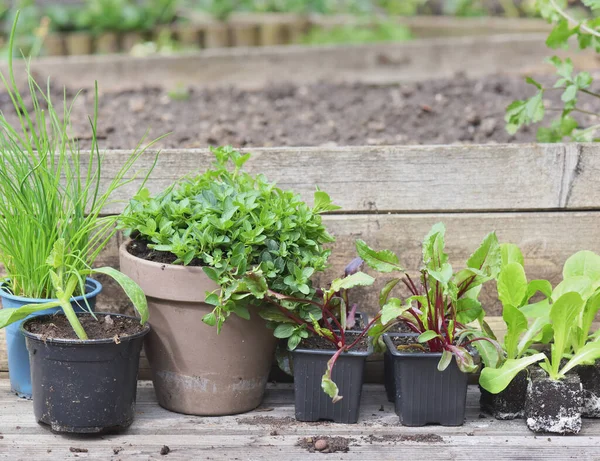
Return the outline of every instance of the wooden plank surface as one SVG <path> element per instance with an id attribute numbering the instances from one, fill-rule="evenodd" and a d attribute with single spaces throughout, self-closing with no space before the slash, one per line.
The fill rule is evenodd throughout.
<path id="1" fill-rule="evenodd" d="M 501 144 L 497 145 L 468 145 L 357 147 L 311 147 L 259 148 L 247 150 L 253 154 L 245 167 L 248 172 L 261 173 L 284 189 L 292 189 L 311 203 L 316 186 L 328 192 L 336 204 L 343 208 L 338 213 L 375 213 L 497 211 L 579 210 L 600 208 L 600 188 L 597 181 L 600 170 L 600 147 L 592 144 Z M 161 191 L 183 176 L 203 171 L 212 164 L 215 155 L 204 149 L 163 150 L 148 185 L 151 192 Z M 104 211 L 111 214 L 120 212 L 141 183 L 141 172 L 146 172 L 154 160 L 155 152 L 148 151 L 136 164 L 137 178 L 114 195 L 117 202 Z M 126 160 L 129 151 L 107 151 L 103 165 L 102 181 L 108 183 Z M 126 177 L 133 177 L 133 171 Z"/>
<path id="2" fill-rule="evenodd" d="M 51 77 L 54 82 L 76 88 L 91 87 L 97 79 L 101 91 L 118 90 L 151 86 L 173 88 L 179 85 L 210 86 L 234 85 L 245 88 L 256 88 L 274 82 L 308 83 L 323 80 L 333 82 L 356 81 L 374 83 L 417 81 L 424 79 L 452 77 L 458 72 L 474 77 L 498 73 L 517 74 L 548 71 L 552 68 L 543 61 L 550 54 L 545 45 L 546 34 L 520 34 L 483 37 L 469 37 L 426 39 L 400 43 L 334 46 L 289 46 L 281 47 L 214 49 L 164 56 L 135 57 L 124 55 L 50 57 L 33 60 L 30 67 L 39 82 Z M 596 55 L 592 53 L 569 53 L 578 69 L 594 69 L 598 66 Z M 15 63 L 17 73 L 23 71 L 20 63 Z M 552 52 L 564 57 L 565 51 L 557 50 Z M 209 34 L 210 46 L 214 46 L 214 38 Z M 6 64 L 0 64 L 0 70 L 7 71 Z"/>
<path id="3" fill-rule="evenodd" d="M 6 383 L 0 382 L 0 459 L 14 461 L 36 459 L 107 459 L 138 460 L 159 459 L 268 460 L 297 459 L 310 456 L 305 449 L 296 445 L 303 438 L 323 435 L 344 437 L 350 440 L 349 452 L 330 454 L 328 459 L 354 460 L 375 459 L 389 460 L 406 459 L 492 459 L 496 460 L 533 459 L 574 459 L 591 460 L 600 457 L 600 423 L 596 420 L 585 420 L 581 434 L 577 436 L 536 435 L 528 431 L 523 420 L 498 421 L 488 417 L 480 417 L 477 387 L 471 386 L 468 392 L 466 422 L 464 426 L 452 427 L 433 426 L 414 428 L 401 426 L 381 386 L 364 386 L 359 423 L 354 425 L 296 422 L 294 418 L 293 391 L 289 385 L 270 386 L 260 410 L 241 415 L 221 417 L 196 417 L 168 412 L 157 405 L 151 385 L 142 381 L 139 385 L 136 419 L 130 430 L 122 434 L 97 437 L 70 437 L 53 434 L 46 428 L 37 424 L 33 418 L 31 402 L 20 400 L 8 393 Z M 171 450 L 168 456 L 160 456 L 160 450 L 166 444 Z M 85 448 L 88 453 L 72 453 L 69 448 Z M 432 437 L 432 442 L 419 442 L 418 437 Z"/>

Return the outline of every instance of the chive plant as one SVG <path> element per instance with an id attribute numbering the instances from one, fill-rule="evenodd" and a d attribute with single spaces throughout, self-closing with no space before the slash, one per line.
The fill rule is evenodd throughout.
<path id="1" fill-rule="evenodd" d="M 0 310 L 0 328 L 24 318 L 31 313 L 53 307 L 61 307 L 79 339 L 88 339 L 70 303 L 71 297 L 85 293 L 85 278 L 94 272 L 107 274 L 115 279 L 129 296 L 144 321 L 148 317 L 146 301 L 142 291 L 133 281 L 114 269 L 107 267 L 92 270 L 93 263 L 116 231 L 115 224 L 118 216 L 103 216 L 102 211 L 112 200 L 113 192 L 134 180 L 137 175 L 131 171 L 146 149 L 160 138 L 143 147 L 141 141 L 107 185 L 100 183 L 104 155 L 100 153 L 97 141 L 98 87 L 95 83 L 93 116 L 89 118 L 91 133 L 91 149 L 89 153 L 80 152 L 78 141 L 70 136 L 71 111 L 75 100 L 69 103 L 64 90 L 62 102 L 58 107 L 53 104 L 49 81 L 44 88 L 37 83 L 30 72 L 29 61 L 25 65 L 27 90 L 20 90 L 15 79 L 12 52 L 8 55 L 8 75 L 0 74 L 0 78 L 14 109 L 13 115 L 19 121 L 12 124 L 4 113 L 0 114 L 0 197 L 0 261 L 5 267 L 7 275 L 1 288 L 21 297 L 50 299 L 50 303 L 30 305 L 17 309 Z M 18 13 L 11 32 L 9 46 L 13 51 Z M 143 180 L 144 184 L 156 162 L 156 156 Z"/>

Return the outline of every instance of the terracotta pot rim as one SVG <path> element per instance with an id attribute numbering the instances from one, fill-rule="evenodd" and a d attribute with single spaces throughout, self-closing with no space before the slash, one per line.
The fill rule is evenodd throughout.
<path id="1" fill-rule="evenodd" d="M 132 240 L 128 239 L 120 245 L 120 251 L 123 256 L 136 261 L 136 264 L 147 267 L 152 269 L 167 270 L 174 271 L 197 272 L 201 273 L 205 275 L 203 269 L 201 269 L 205 266 L 186 266 L 178 264 L 165 263 L 161 263 L 140 258 L 132 254 L 128 251 L 127 247 Z"/>

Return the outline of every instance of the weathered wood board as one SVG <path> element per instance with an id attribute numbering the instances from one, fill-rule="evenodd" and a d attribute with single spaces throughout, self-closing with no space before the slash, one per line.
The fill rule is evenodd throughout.
<path id="1" fill-rule="evenodd" d="M 164 56 L 135 57 L 124 55 L 75 56 L 41 58 L 32 61 L 31 68 L 38 81 L 43 82 L 49 77 L 56 83 L 74 88 L 91 88 L 98 79 L 100 91 L 119 90 L 151 86 L 174 88 L 181 85 L 210 86 L 234 85 L 244 88 L 256 88 L 272 82 L 288 82 L 302 84 L 324 80 L 334 82 L 356 81 L 374 83 L 388 83 L 452 77 L 458 72 L 474 77 L 498 73 L 515 74 L 547 72 L 552 67 L 544 63 L 544 58 L 551 55 L 545 44 L 546 34 L 516 35 L 424 39 L 401 43 L 334 46 L 298 46 L 251 48 L 214 49 Z M 597 68 L 597 56 L 592 53 L 569 53 L 578 69 L 593 69 Z M 23 67 L 21 62 L 15 64 L 17 74 L 23 76 Z M 555 50 L 553 54 L 564 55 L 564 50 Z M 1 63 L 0 70 L 7 72 L 6 64 Z"/>
<path id="2" fill-rule="evenodd" d="M 469 386 L 465 425 L 456 427 L 405 427 L 400 425 L 392 404 L 388 402 L 382 386 L 366 385 L 363 390 L 359 423 L 352 425 L 321 423 L 301 423 L 294 420 L 293 389 L 288 385 L 270 386 L 260 408 L 247 414 L 221 417 L 197 417 L 169 412 L 158 406 L 151 384 L 139 382 L 136 419 L 130 429 L 123 434 L 98 437 L 69 437 L 53 434 L 34 420 L 31 402 L 20 400 L 10 394 L 6 382 L 0 382 L 0 460 L 14 461 L 72 459 L 109 460 L 152 460 L 157 459 L 192 460 L 296 460 L 324 454 L 311 454 L 296 444 L 306 437 L 337 436 L 349 439 L 349 450 L 328 455 L 331 459 L 352 460 L 378 459 L 387 460 L 410 459 L 446 460 L 451 459 L 478 459 L 503 460 L 526 459 L 561 460 L 568 459 L 595 460 L 600 457 L 600 423 L 596 420 L 584 420 L 583 429 L 579 436 L 536 435 L 528 431 L 523 420 L 500 421 L 480 416 L 478 401 L 480 391 L 474 386 Z M 166 445 L 172 451 L 167 455 L 160 455 L 160 449 Z M 87 449 L 85 453 L 72 453 L 71 448 Z"/>

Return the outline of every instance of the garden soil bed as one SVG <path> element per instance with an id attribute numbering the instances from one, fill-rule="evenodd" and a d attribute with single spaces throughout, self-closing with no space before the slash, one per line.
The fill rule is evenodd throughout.
<path id="1" fill-rule="evenodd" d="M 536 128 L 525 128 L 512 137 L 504 129 L 505 107 L 514 100 L 533 95 L 535 88 L 525 83 L 523 78 L 497 75 L 481 79 L 470 79 L 459 75 L 454 78 L 392 85 L 348 84 L 319 83 L 306 85 L 274 84 L 260 90 L 243 90 L 235 88 L 185 88 L 176 96 L 167 88 L 142 88 L 136 91 L 108 92 L 100 95 L 99 126 L 100 146 L 104 149 L 133 148 L 149 129 L 149 139 L 168 133 L 172 133 L 157 145 L 164 148 L 204 148 L 208 145 L 232 145 L 238 147 L 429 144 L 534 142 Z M 93 109 L 91 91 L 82 94 L 72 113 L 74 135 L 79 137 L 83 147 L 90 147 L 88 115 Z M 7 112 L 10 102 L 6 94 L 0 94 L 0 109 Z M 548 96 L 560 107 L 560 92 L 549 92 Z M 62 94 L 56 90 L 55 101 L 62 99 Z"/>

